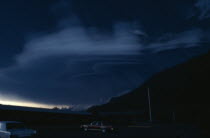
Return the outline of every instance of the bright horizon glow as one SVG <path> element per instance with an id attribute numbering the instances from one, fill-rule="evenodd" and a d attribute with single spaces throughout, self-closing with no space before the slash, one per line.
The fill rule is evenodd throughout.
<path id="1" fill-rule="evenodd" d="M 56 106 L 47 105 L 43 104 L 39 104 L 35 103 L 25 102 L 11 101 L 0 101 L 0 104 L 5 105 L 21 106 L 25 107 L 29 107 L 42 108 L 49 108 L 49 109 L 54 107 Z"/>
<path id="2" fill-rule="evenodd" d="M 64 105 L 51 105 L 38 103 L 32 102 L 21 100 L 14 100 L 11 98 L 12 99 L 8 98 L 5 98 L 1 96 L 0 99 L 0 104 L 5 105 L 19 106 L 26 107 L 42 108 L 44 108 L 51 109 L 55 107 L 62 108 L 67 108 L 72 106 Z"/>

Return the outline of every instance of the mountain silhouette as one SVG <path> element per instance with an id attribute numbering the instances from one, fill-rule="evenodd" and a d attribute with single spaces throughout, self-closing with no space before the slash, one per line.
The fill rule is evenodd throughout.
<path id="1" fill-rule="evenodd" d="M 209 98 L 210 88 L 210 51 L 207 54 L 194 58 L 182 64 L 177 65 L 164 71 L 158 73 L 152 77 L 139 87 L 131 92 L 121 96 L 112 98 L 107 104 L 92 107 L 88 109 L 88 111 L 95 112 L 122 112 L 138 111 L 143 110 L 148 113 L 148 101 L 147 92 L 149 87 L 151 97 L 152 115 L 154 119 L 159 120 L 163 120 L 168 121 L 175 117 L 177 122 L 184 122 L 200 124 L 209 124 L 210 120 L 209 118 L 210 114 L 210 102 Z"/>

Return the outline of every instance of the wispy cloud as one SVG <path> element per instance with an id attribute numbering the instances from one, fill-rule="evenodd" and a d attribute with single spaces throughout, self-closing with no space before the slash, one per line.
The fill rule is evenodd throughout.
<path id="1" fill-rule="evenodd" d="M 134 55 L 139 54 L 142 45 L 138 43 L 138 39 L 136 35 L 130 30 L 129 25 L 125 24 L 117 24 L 114 28 L 114 33 L 109 36 L 105 36 L 102 34 L 94 32 L 96 33 L 89 37 L 86 30 L 80 26 L 72 26 L 59 31 L 55 33 L 44 36 L 39 37 L 31 40 L 26 44 L 24 52 L 17 56 L 18 62 L 22 62 L 27 60 L 31 60 L 37 58 L 44 57 L 52 55 L 75 55 L 79 56 L 83 55 L 104 55 Z"/>
<path id="2" fill-rule="evenodd" d="M 179 48 L 187 48 L 199 46 L 201 45 L 199 43 L 203 42 L 204 34 L 202 30 L 198 29 L 193 29 L 195 30 L 190 30 L 179 33 L 173 34 L 172 33 L 166 34 L 160 37 L 159 38 L 157 41 L 152 43 L 148 45 L 145 49 L 149 50 L 153 52 L 158 52 L 167 50 L 171 50 Z"/>

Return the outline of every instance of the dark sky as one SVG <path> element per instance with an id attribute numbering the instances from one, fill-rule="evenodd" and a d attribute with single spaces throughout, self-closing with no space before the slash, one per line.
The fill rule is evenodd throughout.
<path id="1" fill-rule="evenodd" d="M 185 61 L 193 57 L 207 52 L 210 48 L 209 43 L 210 39 L 210 2 L 207 0 L 188 0 L 186 1 L 168 0 L 65 0 L 6 0 L 0 2 L 0 93 L 1 99 L 7 98 L 12 100 L 19 99 L 39 103 L 59 105 L 75 105 L 78 107 L 86 107 L 90 105 L 103 103 L 108 101 L 112 97 L 128 92 L 137 87 L 155 73 Z"/>

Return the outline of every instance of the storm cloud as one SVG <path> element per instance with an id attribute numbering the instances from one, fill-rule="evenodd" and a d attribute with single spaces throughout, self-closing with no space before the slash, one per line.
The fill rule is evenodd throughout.
<path id="1" fill-rule="evenodd" d="M 2 94 L 5 90 L 6 94 L 14 95 L 37 102 L 42 102 L 50 104 L 55 104 L 76 105 L 81 104 L 88 105 L 100 103 L 104 102 L 114 95 L 119 95 L 125 91 L 137 87 L 143 80 L 143 76 L 147 76 L 145 61 L 142 62 L 141 56 L 144 55 L 144 51 L 149 49 L 152 52 L 157 52 L 174 49 L 178 48 L 180 44 L 184 44 L 184 47 L 191 47 L 200 42 L 202 32 L 198 30 L 184 32 L 168 37 L 165 36 L 160 38 L 159 43 L 155 42 L 148 45 L 144 45 L 138 42 L 138 35 L 129 24 L 123 23 L 118 23 L 114 28 L 114 33 L 109 36 L 99 33 L 96 31 L 90 35 L 85 29 L 80 26 L 72 26 L 51 34 L 43 35 L 29 40 L 25 45 L 24 51 L 20 54 L 16 56 L 16 63 L 12 66 L 0 70 L 0 78 Z M 145 72 L 139 72 L 139 70 L 143 71 L 145 67 Z M 162 39 L 166 39 L 166 41 L 161 42 Z"/>
<path id="2" fill-rule="evenodd" d="M 133 3 L 126 0 L 118 7 L 119 2 L 106 1 L 107 7 L 103 7 L 103 4 L 96 5 L 98 2 L 94 0 L 87 5 L 84 4 L 88 1 L 74 1 L 69 2 L 64 0 L 50 6 L 50 11 L 56 18 L 56 27 L 47 31 L 40 31 L 24 36 L 24 42 L 20 51 L 13 56 L 14 61 L 11 65 L 0 68 L 0 92 L 1 96 L 13 99 L 25 100 L 40 103 L 58 105 L 72 105 L 76 108 L 85 108 L 94 104 L 100 104 L 108 101 L 111 97 L 119 95 L 134 89 L 155 73 L 171 66 L 182 62 L 205 51 L 205 47 L 202 43 L 209 43 L 209 35 L 208 27 L 206 30 L 196 24 L 192 26 L 180 26 L 172 22 L 176 21 L 185 22 L 186 18 L 183 18 L 179 12 L 186 13 L 182 11 L 175 12 L 165 5 L 172 5 L 164 0 L 157 6 L 152 6 L 150 2 L 141 2 L 140 5 L 138 0 L 133 1 Z M 174 15 L 171 21 L 172 16 L 165 15 L 165 10 L 168 11 L 169 15 Z M 193 52 L 195 49 L 202 49 L 201 52 Z M 109 7 L 111 12 L 102 9 Z M 176 6 L 181 4 L 175 0 Z M 187 6 L 183 5 L 181 9 L 189 6 L 187 2 Z M 203 17 L 206 16 L 206 12 L 203 11 Z M 158 17 L 155 21 L 151 17 Z M 164 11 L 156 12 L 163 8 Z M 149 8 L 143 9 L 144 5 Z M 131 12 L 126 10 L 131 8 Z M 124 13 L 119 13 L 120 9 Z M 190 6 L 193 7 L 193 2 Z M 190 54 L 188 52 L 192 50 Z"/>
<path id="3" fill-rule="evenodd" d="M 13 94 L 17 93 L 20 97 L 32 99 L 39 102 L 43 101 L 51 103 L 64 104 L 92 104 L 101 101 L 101 97 L 105 99 L 112 96 L 114 93 L 118 93 L 128 88 L 122 84 L 127 83 L 125 79 L 119 79 L 125 77 L 127 80 L 128 74 L 124 76 L 116 72 L 113 74 L 112 69 L 107 70 L 101 69 L 103 67 L 116 66 L 116 68 L 125 67 L 120 70 L 124 72 L 128 69 L 132 70 L 132 66 L 135 66 L 139 64 L 134 56 L 138 55 L 142 46 L 137 43 L 137 38 L 132 32 L 126 24 L 119 24 L 115 26 L 115 32 L 110 36 L 104 36 L 101 34 L 95 34 L 89 37 L 86 31 L 81 27 L 70 27 L 51 34 L 46 35 L 31 39 L 26 44 L 23 52 L 16 56 L 16 64 L 0 71 L 1 75 L 1 88 L 7 92 Z M 116 83 L 115 80 L 122 81 L 122 83 Z"/>

